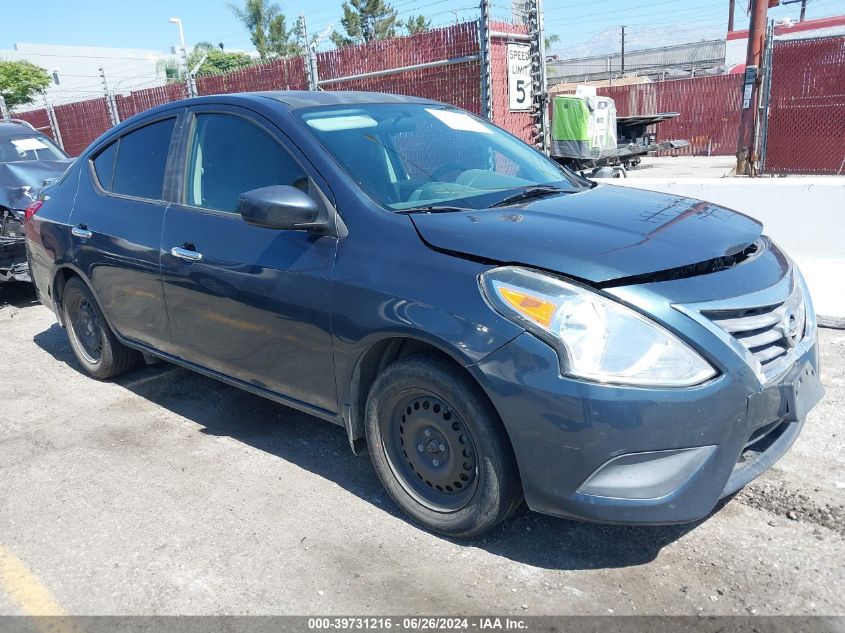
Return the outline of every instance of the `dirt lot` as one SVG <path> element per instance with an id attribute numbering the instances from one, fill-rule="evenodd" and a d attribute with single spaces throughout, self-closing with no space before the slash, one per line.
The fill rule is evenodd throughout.
<path id="1" fill-rule="evenodd" d="M 47 309 L 36 303 L 28 286 L 0 287 L 0 338 L 2 345 L 0 396 L 0 614 L 61 610 L 72 614 L 343 613 L 348 614 L 477 613 L 550 614 L 719 614 L 750 613 L 845 614 L 845 331 L 822 330 L 821 343 L 827 398 L 814 412 L 793 449 L 777 466 L 698 525 L 641 528 L 593 526 L 525 512 L 482 539 L 458 543 L 427 533 L 406 522 L 380 488 L 368 459 L 350 455 L 342 429 L 169 365 L 148 366 L 112 383 L 93 382 L 78 371 L 63 331 Z"/>

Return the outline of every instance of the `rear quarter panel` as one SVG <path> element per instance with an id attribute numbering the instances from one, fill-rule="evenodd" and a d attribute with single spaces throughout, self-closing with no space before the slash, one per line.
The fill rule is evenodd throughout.
<path id="1" fill-rule="evenodd" d="M 40 300 L 52 309 L 53 291 L 52 286 L 57 270 L 70 262 L 69 258 L 71 245 L 69 221 L 79 184 L 80 166 L 78 160 L 59 181 L 45 189 L 42 193 L 43 205 L 25 226 L 25 232 L 31 276 Z"/>

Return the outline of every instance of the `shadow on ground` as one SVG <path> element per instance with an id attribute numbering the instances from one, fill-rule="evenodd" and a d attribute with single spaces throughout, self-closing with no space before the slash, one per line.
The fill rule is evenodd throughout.
<path id="1" fill-rule="evenodd" d="M 35 293 L 34 287 L 31 283 L 17 282 L 8 282 L 4 283 L 0 283 L 0 307 L 7 305 L 19 308 L 23 308 L 35 305 L 39 303 Z"/>
<path id="2" fill-rule="evenodd" d="M 204 427 L 201 432 L 217 436 L 227 436 L 292 463 L 332 482 L 394 516 L 403 516 L 382 489 L 368 458 L 355 457 L 350 451 L 344 430 L 340 427 L 173 365 L 162 363 L 152 366 L 143 366 L 116 380 L 117 384 L 148 400 Z M 515 561 L 542 568 L 565 570 L 614 568 L 641 565 L 652 561 L 663 547 L 676 541 L 699 523 L 671 526 L 613 526 L 589 524 L 545 516 L 523 509 L 517 516 L 481 538 L 457 541 Z M 62 362 L 81 372 L 61 327 L 55 324 L 34 337 L 36 344 Z"/>

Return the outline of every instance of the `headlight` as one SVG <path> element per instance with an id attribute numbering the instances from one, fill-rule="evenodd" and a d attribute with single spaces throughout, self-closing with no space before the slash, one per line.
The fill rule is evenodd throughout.
<path id="1" fill-rule="evenodd" d="M 503 267 L 490 270 L 480 276 L 482 292 L 496 311 L 521 325 L 553 346 L 560 354 L 562 370 L 566 374 L 598 382 L 643 386 L 686 387 L 698 384 L 714 376 L 716 372 L 700 355 L 671 333 L 653 321 L 619 303 L 585 288 L 545 274 L 518 267 Z"/>

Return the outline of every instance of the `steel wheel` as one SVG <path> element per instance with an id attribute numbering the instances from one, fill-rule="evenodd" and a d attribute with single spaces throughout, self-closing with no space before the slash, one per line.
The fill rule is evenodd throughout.
<path id="1" fill-rule="evenodd" d="M 418 391 L 397 395 L 388 414 L 381 421 L 384 452 L 392 471 L 407 493 L 428 509 L 440 512 L 455 512 L 465 507 L 476 493 L 478 478 L 477 452 L 471 433 L 453 407 L 434 394 Z"/>
<path id="2" fill-rule="evenodd" d="M 138 359 L 137 352 L 121 344 L 116 338 L 87 285 L 79 277 L 73 277 L 67 281 L 60 297 L 62 316 L 62 321 L 66 328 L 72 351 L 84 372 L 93 377 L 100 379 L 112 378 L 132 368 Z"/>
<path id="3" fill-rule="evenodd" d="M 81 355 L 91 364 L 96 364 L 101 358 L 103 345 L 102 330 L 95 310 L 87 298 L 82 297 L 79 301 L 69 307 L 69 333 L 77 344 L 77 348 Z"/>

